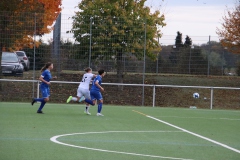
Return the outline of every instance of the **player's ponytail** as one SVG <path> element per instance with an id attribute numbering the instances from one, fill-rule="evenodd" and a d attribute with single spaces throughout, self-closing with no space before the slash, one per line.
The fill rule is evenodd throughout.
<path id="1" fill-rule="evenodd" d="M 90 67 L 85 68 L 84 70 L 86 73 L 92 70 Z"/>
<path id="2" fill-rule="evenodd" d="M 48 62 L 42 67 L 41 72 L 45 71 L 47 68 L 50 68 L 48 67 L 52 65 L 52 63 L 50 62 Z"/>

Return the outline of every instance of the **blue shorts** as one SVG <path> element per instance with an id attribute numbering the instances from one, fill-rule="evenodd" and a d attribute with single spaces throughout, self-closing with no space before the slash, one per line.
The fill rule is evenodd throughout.
<path id="1" fill-rule="evenodd" d="M 102 100 L 103 98 L 101 92 L 97 91 L 90 91 L 91 99 L 92 100 Z"/>
<path id="2" fill-rule="evenodd" d="M 48 98 L 50 95 L 50 91 L 49 87 L 40 86 L 40 89 L 42 93 L 42 97 L 44 98 Z"/>

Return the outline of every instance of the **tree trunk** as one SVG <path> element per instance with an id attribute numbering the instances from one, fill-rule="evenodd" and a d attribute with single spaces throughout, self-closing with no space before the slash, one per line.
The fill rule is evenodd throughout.
<path id="1" fill-rule="evenodd" d="M 119 83 L 123 83 L 123 63 L 122 58 L 123 60 L 122 52 L 118 52 L 117 55 L 117 82 Z M 117 87 L 121 90 L 123 90 L 123 86 L 119 86 Z"/>

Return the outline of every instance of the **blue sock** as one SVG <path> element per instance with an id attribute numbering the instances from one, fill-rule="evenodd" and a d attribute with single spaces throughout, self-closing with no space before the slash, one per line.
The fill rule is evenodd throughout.
<path id="1" fill-rule="evenodd" d="M 34 98 L 34 101 L 39 102 L 44 102 L 44 98 Z"/>
<path id="2" fill-rule="evenodd" d="M 88 99 L 85 99 L 85 102 L 89 104 L 94 105 L 93 103 L 94 102 Z"/>
<path id="3" fill-rule="evenodd" d="M 43 101 L 40 106 L 38 110 L 39 111 L 41 111 L 46 103 L 47 102 Z"/>
<path id="4" fill-rule="evenodd" d="M 98 106 L 98 113 L 101 113 L 102 107 L 102 103 L 99 103 Z"/>

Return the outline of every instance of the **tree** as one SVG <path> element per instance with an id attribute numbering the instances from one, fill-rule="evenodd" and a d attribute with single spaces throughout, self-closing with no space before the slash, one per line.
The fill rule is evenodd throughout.
<path id="1" fill-rule="evenodd" d="M 240 54 L 240 5 L 238 4 L 236 4 L 234 9 L 232 10 L 234 11 L 227 10 L 227 14 L 223 17 L 222 29 L 218 28 L 217 29 L 217 33 L 223 46 L 228 48 L 229 51 L 233 53 Z"/>
<path id="2" fill-rule="evenodd" d="M 183 46 L 182 37 L 182 33 L 178 31 L 177 34 L 175 41 L 175 44 L 176 48 L 182 47 Z"/>
<path id="3" fill-rule="evenodd" d="M 41 39 L 39 40 L 40 42 L 38 47 L 36 47 L 35 52 L 35 70 L 40 70 L 45 63 L 50 60 L 51 54 L 52 42 L 44 43 Z M 30 68 L 33 69 L 34 59 L 34 57 L 32 56 L 34 52 L 34 49 L 32 48 L 27 47 L 25 48 L 26 47 L 22 48 L 24 50 L 28 57 L 30 62 Z"/>
<path id="4" fill-rule="evenodd" d="M 207 60 L 202 54 L 202 48 L 198 46 L 194 46 L 194 49 L 192 49 L 191 64 L 191 74 L 207 75 L 205 74 L 207 74 L 208 64 Z"/>
<path id="5" fill-rule="evenodd" d="M 205 52 L 209 52 L 209 50 L 212 52 L 218 53 L 225 61 L 226 65 L 224 66 L 227 68 L 232 68 L 236 67 L 237 63 L 238 65 L 237 61 L 239 60 L 239 56 L 240 55 L 229 52 L 228 48 L 227 47 L 223 47 L 221 43 L 216 41 L 210 41 L 210 45 L 209 46 L 209 42 L 202 44 L 201 47 L 204 53 Z"/>
<path id="6" fill-rule="evenodd" d="M 213 51 L 209 54 L 209 63 L 211 67 L 219 67 L 223 65 L 221 64 L 226 65 L 226 61 L 221 57 L 221 55 Z M 206 61 L 208 57 L 208 51 L 204 50 L 202 52 L 202 56 L 203 56 Z"/>
<path id="7" fill-rule="evenodd" d="M 40 36 L 51 31 L 51 28 L 49 28 L 52 24 L 61 10 L 60 5 L 61 7 L 61 0 L 1 0 L 0 3 L 0 52 L 4 51 L 18 50 L 24 47 L 33 47 L 33 44 L 39 45 L 39 43 L 33 41 L 33 34 Z M 34 28 L 35 18 L 36 16 L 36 33 L 34 33 Z M 2 75 L 1 72 L 1 64 L 0 67 L 0 79 Z M 0 53 L 0 61 L 2 58 L 2 54 Z M 1 84 L 0 89 L 1 91 Z"/>
<path id="8" fill-rule="evenodd" d="M 189 64 L 188 66 L 191 56 L 190 57 L 192 41 L 191 38 L 188 36 L 186 36 L 184 44 L 183 45 L 182 38 L 182 33 L 178 31 L 177 34 L 175 41 L 175 46 L 172 51 L 170 56 L 169 57 L 169 58 L 172 63 L 175 68 L 176 66 L 176 73 L 189 73 L 190 69 L 189 68 Z"/>
<path id="9" fill-rule="evenodd" d="M 191 38 L 187 35 L 185 39 L 185 41 L 184 46 L 189 47 L 193 46 L 192 45 L 192 41 Z"/>
<path id="10" fill-rule="evenodd" d="M 107 59 L 112 57 L 116 57 L 117 65 L 117 73 L 120 84 L 122 82 L 123 70 L 122 63 L 123 59 L 123 55 L 130 53 L 135 55 L 139 59 L 143 57 L 145 36 L 145 28 L 146 30 L 146 55 L 152 59 L 156 59 L 157 55 L 152 53 L 153 50 L 157 48 L 160 52 L 161 48 L 156 39 L 158 35 L 161 37 L 159 26 L 165 26 L 164 19 L 165 21 L 164 15 L 161 15 L 159 11 L 157 11 L 152 14 L 150 12 L 150 8 L 143 5 L 147 0 L 100 0 L 96 1 L 90 0 L 82 0 L 78 6 L 80 10 L 73 18 L 73 26 L 72 31 L 76 39 L 80 44 L 82 48 L 82 52 L 78 53 L 87 58 L 90 51 L 89 46 L 89 38 L 92 38 L 91 45 L 92 58 L 101 57 Z M 92 33 L 90 33 L 90 29 L 92 29 Z"/>
<path id="11" fill-rule="evenodd" d="M 2 0 L 0 3 L 0 36 L 1 34 L 0 41 L 0 50 L 18 50 L 24 47 L 33 47 L 33 41 L 35 17 L 36 15 L 36 32 L 35 34 L 40 36 L 51 31 L 50 27 L 58 15 L 61 10 L 60 5 L 61 7 L 61 0 L 54 0 L 56 1 L 48 0 Z"/>
<path id="12" fill-rule="evenodd" d="M 36 15 L 36 35 L 42 36 L 42 35 L 51 31 L 50 27 L 57 17 L 61 10 L 60 5 L 61 7 L 61 0 L 54 0 L 56 1 L 48 0 L 2 0 L 0 3 L 0 35 L 1 33 L 0 42 L 0 49 L 9 50 L 17 50 L 27 46 L 32 47 L 33 41 L 35 17 Z"/>

